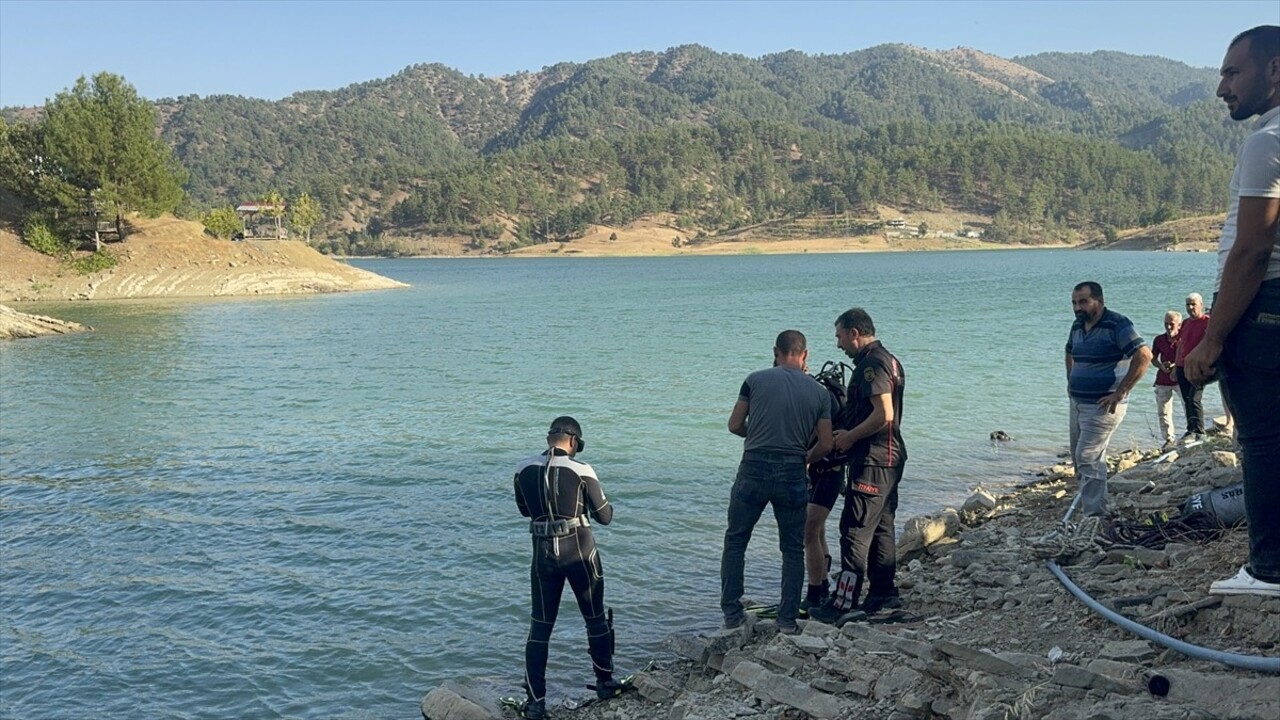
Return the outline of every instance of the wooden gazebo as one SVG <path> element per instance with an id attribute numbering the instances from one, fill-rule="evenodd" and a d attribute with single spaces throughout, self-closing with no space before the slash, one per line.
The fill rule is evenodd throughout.
<path id="1" fill-rule="evenodd" d="M 244 239 L 287 239 L 287 230 L 284 226 L 282 220 L 285 208 L 283 203 L 278 205 L 265 201 L 252 201 L 239 204 L 235 209 L 242 219 L 244 227 Z"/>

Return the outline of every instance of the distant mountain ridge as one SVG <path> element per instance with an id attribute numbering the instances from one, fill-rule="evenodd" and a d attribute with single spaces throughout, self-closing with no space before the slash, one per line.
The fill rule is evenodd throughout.
<path id="1" fill-rule="evenodd" d="M 438 230 L 475 231 L 483 223 L 513 228 L 522 219 L 535 222 L 591 198 L 595 180 L 587 167 L 557 188 L 554 177 L 544 175 L 547 200 L 506 202 L 504 208 L 476 212 L 482 198 L 436 198 L 428 203 L 455 203 L 450 213 L 392 213 L 398 203 L 439 186 L 440 178 L 465 176 L 476 189 L 498 192 L 529 152 L 553 162 L 557 147 L 568 157 L 582 151 L 560 143 L 607 143 L 609 154 L 625 154 L 677 127 L 716 128 L 743 122 L 750 128 L 741 139 L 748 145 L 788 134 L 819 138 L 828 155 L 877 128 L 917 123 L 958 128 L 980 123 L 1073 136 L 1145 153 L 1176 174 L 1177 163 L 1194 165 L 1187 172 L 1224 173 L 1243 130 L 1228 123 L 1212 95 L 1217 72 L 1162 58 L 1101 51 L 1087 54 L 1053 53 L 1006 59 L 968 48 L 938 51 L 892 43 L 835 56 L 789 51 L 754 59 L 688 44 L 659 52 L 622 53 L 582 63 L 565 63 L 497 78 L 469 76 L 439 64 L 414 65 L 394 75 L 330 91 L 302 91 L 276 102 L 232 96 L 187 96 L 161 102 L 164 135 L 190 173 L 189 193 L 196 208 L 222 205 L 277 189 L 289 196 L 307 190 L 332 211 L 341 209 L 348 229 L 409 229 L 414 217 Z M 944 189 L 947 202 L 1002 207 L 1005 199 Z M 746 212 L 730 212 L 724 223 L 760 220 L 783 209 L 746 202 Z M 781 166 L 789 178 L 782 191 L 816 182 Z M 1183 206 L 1171 195 L 1169 213 L 1214 211 L 1215 207 Z M 676 168 L 686 186 L 701 176 L 699 167 Z M 606 210 L 618 207 L 616 186 L 598 198 Z M 890 197 L 848 197 L 855 206 Z M 727 180 L 701 177 L 712 190 Z M 615 161 L 625 169 L 632 161 L 622 156 Z"/>

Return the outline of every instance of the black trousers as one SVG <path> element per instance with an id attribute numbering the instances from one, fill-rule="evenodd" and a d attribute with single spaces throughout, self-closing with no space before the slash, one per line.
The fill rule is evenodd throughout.
<path id="1" fill-rule="evenodd" d="M 895 517 L 898 504 L 898 486 L 904 469 L 900 466 L 896 468 L 866 467 L 850 467 L 850 479 L 840 523 L 841 571 L 851 571 L 857 576 L 851 600 L 857 604 L 865 580 L 869 582 L 868 596 L 889 596 L 898 594 L 895 583 L 896 565 Z M 872 495 L 856 490 L 860 480 L 881 489 L 879 494 Z"/>
<path id="2" fill-rule="evenodd" d="M 1175 375 L 1184 405 L 1187 422 L 1186 433 L 1204 433 L 1205 428 L 1202 398 L 1203 392 L 1203 387 L 1197 386 L 1187 379 L 1183 367 L 1175 367 Z"/>
<path id="3" fill-rule="evenodd" d="M 1249 571 L 1257 580 L 1280 584 L 1280 414 L 1277 410 L 1280 406 L 1280 278 L 1263 283 L 1253 301 L 1226 341 L 1221 363 L 1223 396 L 1235 419 L 1238 439 L 1240 444 L 1249 540 Z"/>

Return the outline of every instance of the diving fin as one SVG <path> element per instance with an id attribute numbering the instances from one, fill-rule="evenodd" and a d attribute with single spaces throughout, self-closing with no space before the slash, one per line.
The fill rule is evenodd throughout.
<path id="1" fill-rule="evenodd" d="M 619 696 L 636 688 L 634 684 L 638 673 L 633 673 L 610 682 L 606 686 L 602 695 L 599 683 L 588 684 L 587 688 L 597 693 L 597 698 L 584 702 L 582 706 Z M 651 660 L 638 672 L 647 672 L 657 667 L 657 660 Z"/>
<path id="2" fill-rule="evenodd" d="M 772 604 L 753 607 L 745 609 L 745 612 L 751 613 L 762 619 L 776 618 L 778 611 L 778 604 Z"/>

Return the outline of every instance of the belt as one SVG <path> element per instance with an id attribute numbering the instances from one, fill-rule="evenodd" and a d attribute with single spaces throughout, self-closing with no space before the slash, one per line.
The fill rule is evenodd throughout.
<path id="1" fill-rule="evenodd" d="M 530 533 L 536 537 L 565 537 L 573 530 L 580 527 L 591 527 L 587 516 L 583 515 L 572 518 L 530 522 Z"/>
<path id="2" fill-rule="evenodd" d="M 803 461 L 805 457 L 805 453 L 792 453 L 777 451 L 753 450 L 745 450 L 743 454 L 744 459 L 758 459 L 780 461 Z"/>

